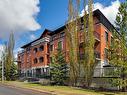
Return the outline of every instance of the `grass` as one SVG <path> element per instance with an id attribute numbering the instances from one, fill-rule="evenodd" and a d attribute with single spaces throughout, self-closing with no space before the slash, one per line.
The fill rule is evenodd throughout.
<path id="1" fill-rule="evenodd" d="M 25 88 L 29 88 L 41 91 L 55 93 L 55 95 L 127 95 L 127 94 L 125 91 L 124 93 L 120 92 L 119 93 L 117 92 L 118 93 L 112 92 L 99 92 L 98 90 L 98 92 L 94 90 L 82 89 L 73 87 L 63 86 L 43 86 L 39 84 L 34 84 L 21 82 L 13 81 L 8 81 L 4 83 L 7 84 L 19 87 Z"/>

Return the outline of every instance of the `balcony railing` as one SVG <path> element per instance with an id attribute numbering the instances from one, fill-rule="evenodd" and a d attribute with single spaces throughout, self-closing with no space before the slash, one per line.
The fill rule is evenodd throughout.
<path id="1" fill-rule="evenodd" d="M 100 52 L 96 51 L 94 52 L 95 58 L 100 59 Z M 80 54 L 80 58 L 81 60 L 85 58 L 85 55 L 84 54 Z"/>
<path id="2" fill-rule="evenodd" d="M 94 35 L 97 40 L 100 40 L 100 34 L 95 31 L 94 30 Z"/>
<path id="3" fill-rule="evenodd" d="M 22 50 L 18 51 L 18 54 L 24 53 L 25 51 L 26 50 Z"/>
<path id="4" fill-rule="evenodd" d="M 112 67 L 105 67 L 101 68 L 96 68 L 94 69 L 94 73 L 93 77 L 102 77 L 113 78 L 111 77 L 116 78 L 120 77 L 121 71 L 120 72 L 121 69 L 120 68 Z M 116 72 L 117 70 L 117 74 Z"/>
<path id="5" fill-rule="evenodd" d="M 96 40 L 100 41 L 100 34 L 98 32 L 94 31 L 94 36 Z M 82 42 L 84 42 L 83 32 L 81 32 L 79 37 L 79 41 Z"/>
<path id="6" fill-rule="evenodd" d="M 100 52 L 96 51 L 93 53 L 95 54 L 95 58 L 99 58 L 100 60 Z"/>

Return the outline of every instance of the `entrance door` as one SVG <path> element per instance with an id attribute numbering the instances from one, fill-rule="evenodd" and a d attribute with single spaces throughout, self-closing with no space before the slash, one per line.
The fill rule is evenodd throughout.
<path id="1" fill-rule="evenodd" d="M 37 68 L 36 71 L 36 77 L 39 78 L 41 77 L 41 68 Z"/>

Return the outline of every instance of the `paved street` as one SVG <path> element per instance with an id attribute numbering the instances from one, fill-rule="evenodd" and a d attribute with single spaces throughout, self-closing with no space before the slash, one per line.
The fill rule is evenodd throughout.
<path id="1" fill-rule="evenodd" d="M 30 90 L 23 89 L 19 88 L 14 88 L 1 85 L 0 86 L 0 95 L 49 95 L 51 94 L 41 93 Z"/>

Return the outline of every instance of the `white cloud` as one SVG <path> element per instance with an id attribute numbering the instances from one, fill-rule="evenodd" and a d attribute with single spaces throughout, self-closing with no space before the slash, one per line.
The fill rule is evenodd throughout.
<path id="1" fill-rule="evenodd" d="M 116 15 L 118 11 L 118 9 L 120 5 L 120 1 L 119 0 L 115 0 L 117 1 L 111 2 L 111 5 L 105 7 L 105 6 L 100 3 L 98 3 L 98 2 L 94 4 L 94 10 L 99 9 L 108 19 L 112 24 L 116 24 L 114 23 L 116 16 Z M 84 10 L 82 10 L 81 15 L 82 16 L 83 16 Z M 88 6 L 86 6 L 86 9 L 88 9 Z"/>
<path id="2" fill-rule="evenodd" d="M 20 48 L 18 48 L 14 50 L 14 57 L 17 61 L 17 56 L 18 52 L 20 52 L 24 49 Z"/>
<path id="3" fill-rule="evenodd" d="M 0 0 L 0 38 L 7 38 L 10 32 L 13 31 L 17 38 L 18 37 L 22 34 L 29 31 L 37 31 L 35 30 L 40 29 L 40 27 L 39 23 L 37 23 L 35 19 L 36 19 L 36 17 L 40 11 L 40 9 L 38 5 L 39 4 L 39 0 Z"/>
<path id="4" fill-rule="evenodd" d="M 5 49 L 5 45 L 1 44 L 0 45 L 0 59 L 1 61 L 2 53 L 2 51 L 3 53 Z M 14 58 L 17 58 L 17 53 L 23 50 L 24 49 L 18 48 L 14 50 Z"/>
<path id="5" fill-rule="evenodd" d="M 30 40 L 32 40 L 32 41 L 36 39 L 36 36 L 33 34 L 30 35 Z"/>

